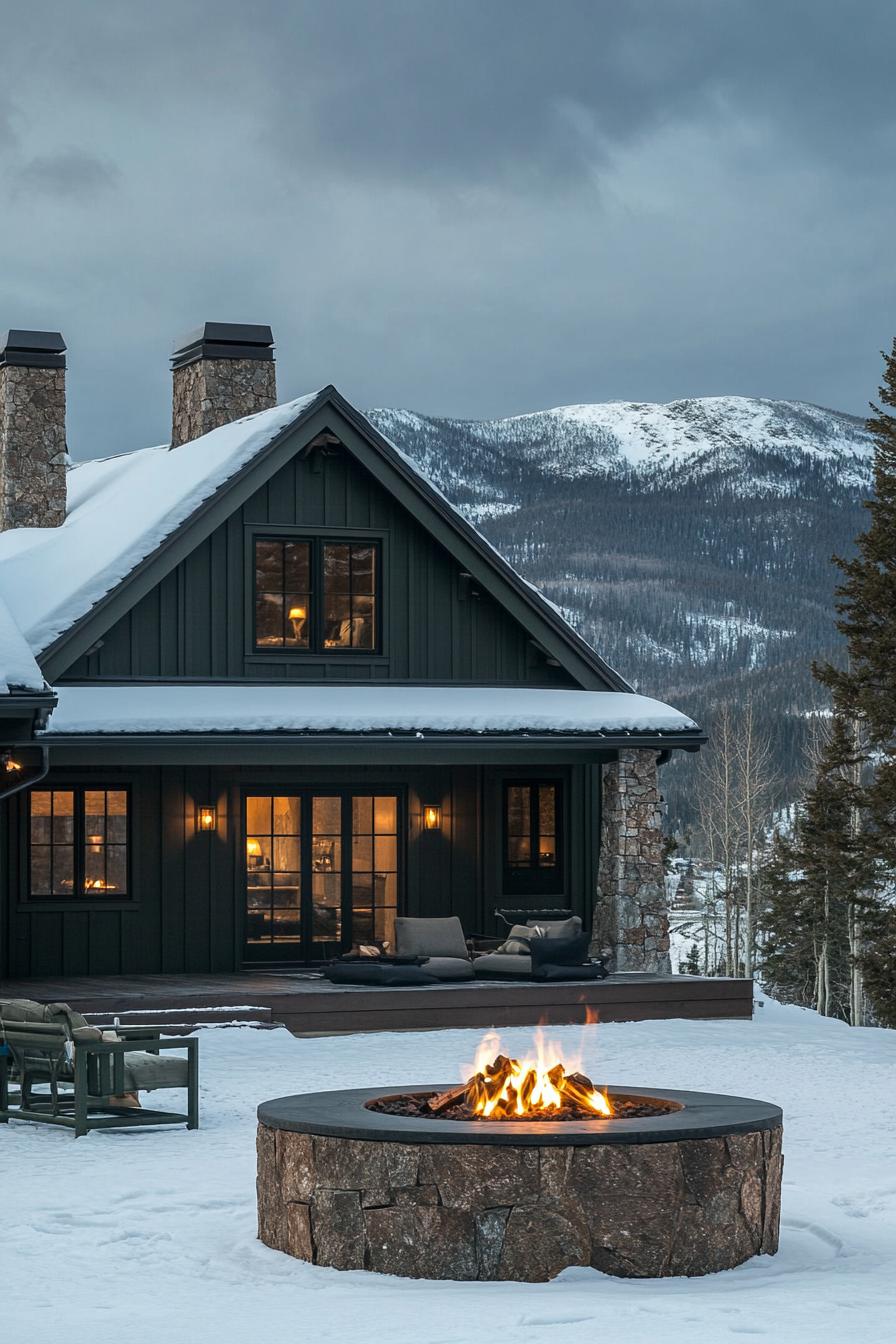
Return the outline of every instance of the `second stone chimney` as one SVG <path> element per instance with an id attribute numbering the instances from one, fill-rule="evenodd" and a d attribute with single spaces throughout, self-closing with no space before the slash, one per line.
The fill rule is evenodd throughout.
<path id="1" fill-rule="evenodd" d="M 172 355 L 173 401 L 171 449 L 175 448 L 229 422 L 276 405 L 276 380 L 271 327 L 262 325 L 208 322 L 179 342 Z"/>
<path id="2" fill-rule="evenodd" d="M 53 527 L 63 524 L 66 514 L 66 456 L 65 343 L 60 332 L 12 330 L 0 335 L 0 530 L 25 527 Z"/>

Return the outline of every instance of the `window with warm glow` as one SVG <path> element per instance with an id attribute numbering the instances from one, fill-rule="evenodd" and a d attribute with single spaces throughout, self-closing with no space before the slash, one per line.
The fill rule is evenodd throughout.
<path id="1" fill-rule="evenodd" d="M 504 878 L 505 890 L 518 893 L 547 894 L 561 892 L 563 880 L 562 866 L 561 785 L 558 781 L 527 781 L 508 782 L 505 786 L 504 811 Z"/>
<path id="2" fill-rule="evenodd" d="M 257 650 L 343 651 L 377 651 L 379 614 L 377 606 L 379 543 L 368 541 L 298 540 L 258 537 L 254 544 L 255 606 L 255 646 Z"/>
<path id="3" fill-rule="evenodd" d="M 255 643 L 258 648 L 305 649 L 310 648 L 311 614 L 311 546 L 309 542 L 264 538 L 255 541 Z"/>
<path id="4" fill-rule="evenodd" d="M 80 787 L 69 789 L 33 790 L 29 796 L 30 860 L 29 892 L 32 897 L 121 898 L 128 895 L 128 792 L 123 789 L 91 789 Z"/>

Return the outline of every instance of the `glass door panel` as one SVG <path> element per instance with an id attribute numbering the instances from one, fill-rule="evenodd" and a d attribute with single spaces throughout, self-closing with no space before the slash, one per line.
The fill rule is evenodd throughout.
<path id="1" fill-rule="evenodd" d="M 394 945 L 394 923 L 398 905 L 399 879 L 399 809 L 397 795 L 300 791 L 291 795 L 250 795 L 245 798 L 246 896 L 246 960 L 256 962 L 322 961 L 339 954 L 356 943 L 376 940 Z"/>
<path id="2" fill-rule="evenodd" d="M 352 938 L 354 942 L 377 941 L 389 943 L 394 951 L 394 928 L 398 899 L 398 799 L 393 795 L 353 795 L 352 800 L 352 853 L 351 896 Z"/>
<path id="3" fill-rule="evenodd" d="M 301 799 L 296 796 L 255 796 L 246 798 L 246 934 L 247 956 L 253 959 L 285 960 L 300 958 L 302 937 L 301 918 L 301 838 L 302 830 Z"/>
<path id="4" fill-rule="evenodd" d="M 335 954 L 340 949 L 342 941 L 343 867 L 342 857 L 343 839 L 342 797 L 316 795 L 311 798 L 312 829 L 311 834 L 311 876 L 310 957 L 316 959 Z"/>

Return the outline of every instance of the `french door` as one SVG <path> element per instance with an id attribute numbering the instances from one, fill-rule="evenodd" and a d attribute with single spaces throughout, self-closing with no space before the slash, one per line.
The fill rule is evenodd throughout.
<path id="1" fill-rule="evenodd" d="M 245 961 L 250 962 L 317 962 L 339 954 L 360 941 L 387 940 L 394 945 L 394 922 L 398 906 L 400 869 L 400 800 L 396 793 L 373 793 L 350 790 L 303 790 L 291 793 L 248 792 L 245 796 Z"/>

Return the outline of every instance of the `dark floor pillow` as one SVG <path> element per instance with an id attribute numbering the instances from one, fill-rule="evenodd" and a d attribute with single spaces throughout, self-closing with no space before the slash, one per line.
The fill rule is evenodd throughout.
<path id="1" fill-rule="evenodd" d="M 572 966 L 579 967 L 586 961 L 589 939 L 588 934 L 582 933 L 569 938 L 560 939 L 547 937 L 530 939 L 530 948 L 533 974 L 542 966 L 548 964 L 556 966 Z"/>
<path id="2" fill-rule="evenodd" d="M 339 962 L 323 968 L 323 975 L 334 984 L 381 986 L 438 985 L 439 980 L 418 966 L 379 964 L 373 960 L 352 962 Z"/>
<path id="3" fill-rule="evenodd" d="M 532 979 L 541 982 L 566 981 L 585 981 L 600 980 L 606 978 L 607 972 L 601 963 L 595 964 L 588 963 L 581 965 L 557 965 L 546 963 L 537 968 L 533 968 Z"/>

